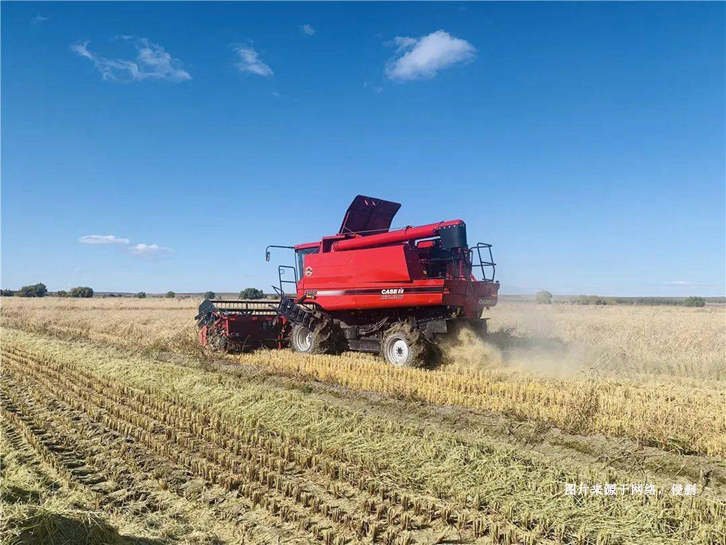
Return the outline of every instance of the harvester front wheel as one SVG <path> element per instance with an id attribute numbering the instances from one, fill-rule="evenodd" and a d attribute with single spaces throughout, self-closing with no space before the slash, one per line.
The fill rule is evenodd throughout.
<path id="1" fill-rule="evenodd" d="M 324 320 L 312 330 L 300 324 L 293 325 L 290 335 L 290 343 L 293 349 L 297 352 L 312 354 L 329 354 L 339 352 L 338 333 L 332 320 Z"/>
<path id="2" fill-rule="evenodd" d="M 309 353 L 313 353 L 313 332 L 306 327 L 296 323 L 292 328 L 290 335 L 290 342 L 292 347 L 296 352 Z"/>
<path id="3" fill-rule="evenodd" d="M 426 365 L 431 361 L 433 354 L 433 347 L 428 343 L 420 330 L 413 328 L 409 323 L 400 323 L 394 325 L 385 332 L 381 345 L 381 354 L 386 361 L 393 365 L 401 367 L 420 367 Z"/>

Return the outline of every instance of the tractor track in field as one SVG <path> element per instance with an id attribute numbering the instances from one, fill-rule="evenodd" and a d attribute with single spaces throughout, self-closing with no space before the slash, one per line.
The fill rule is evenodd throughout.
<path id="1" fill-rule="evenodd" d="M 292 514 L 274 490 L 246 490 L 254 498 L 247 498 L 228 487 L 216 485 L 216 467 L 201 456 L 175 445 L 171 447 L 155 442 L 159 435 L 144 431 L 133 423 L 139 417 L 127 408 L 117 407 L 117 414 L 127 413 L 128 420 L 117 417 L 84 400 L 74 392 L 65 394 L 48 382 L 42 383 L 35 376 L 30 380 L 19 378 L 20 369 L 14 368 L 11 359 L 6 357 L 3 379 L 7 386 L 3 401 L 5 419 L 21 430 L 41 456 L 72 483 L 82 486 L 97 495 L 99 506 L 112 509 L 118 505 L 126 507 L 142 499 L 144 508 L 154 510 L 153 492 L 167 490 L 194 501 L 201 501 L 212 507 L 217 518 L 240 523 L 255 504 L 265 506 L 268 515 L 280 525 L 294 522 Z M 292 523 L 280 537 L 298 534 L 307 535 L 307 541 L 319 534 L 321 539 L 331 541 L 325 527 L 316 533 L 323 521 L 303 520 L 300 512 L 301 523 L 297 529 Z M 270 520 L 255 520 L 251 527 L 269 527 Z M 69 383 L 57 382 L 59 388 L 71 389 Z M 188 464 L 178 464 L 178 459 L 184 459 Z M 167 450 L 167 456 L 158 454 Z M 27 368 L 22 373 L 28 375 Z"/>
<path id="2" fill-rule="evenodd" d="M 94 450 L 101 441 L 111 443 L 110 431 L 132 437 L 158 453 L 165 459 L 172 458 L 190 473 L 229 490 L 241 492 L 252 506 L 261 505 L 271 514 L 287 522 L 294 522 L 310 536 L 327 542 L 356 540 L 365 537 L 377 538 L 384 542 L 413 542 L 409 534 L 403 534 L 394 527 L 404 525 L 412 529 L 416 523 L 411 516 L 402 515 L 397 523 L 398 511 L 383 508 L 386 502 L 380 500 L 384 492 L 378 489 L 364 503 L 370 512 L 367 517 L 361 517 L 358 510 L 348 514 L 344 507 L 351 492 L 340 484 L 331 483 L 324 473 L 295 475 L 298 471 L 285 471 L 288 461 L 260 447 L 234 450 L 239 458 L 243 455 L 254 460 L 250 465 L 232 458 L 231 454 L 184 430 L 196 431 L 201 436 L 207 435 L 203 423 L 187 422 L 173 429 L 118 401 L 122 391 L 111 393 L 98 383 L 81 385 L 89 378 L 76 375 L 73 380 L 25 357 L 7 353 L 5 357 L 9 392 L 23 409 L 22 413 L 15 408 L 15 415 L 20 414 L 35 424 L 29 427 L 29 433 L 54 453 L 61 470 L 71 470 L 71 478 L 84 474 L 80 482 L 96 484 L 105 479 L 88 477 L 100 472 L 90 464 L 72 459 L 72 454 L 79 450 L 81 436 L 91 437 Z M 60 444 L 50 439 L 47 430 L 59 427 L 57 415 L 70 411 L 65 420 L 80 434 L 67 436 L 73 445 Z M 121 450 L 103 458 L 114 464 L 120 453 L 128 458 L 132 443 L 123 443 Z M 131 458 L 139 465 L 135 469 L 149 473 L 155 465 L 143 460 L 143 453 Z M 191 476 L 183 473 L 172 482 L 163 483 L 165 487 L 178 487 Z M 331 474 L 336 473 L 336 467 L 323 461 L 318 467 Z M 38 407 L 40 397 L 54 400 L 42 409 Z M 127 482 L 125 489 L 139 490 L 138 483 Z M 40 421 L 37 412 L 52 416 Z M 302 460 L 308 464 L 316 463 L 311 457 Z M 58 399 L 69 405 L 64 408 Z M 425 526 L 420 520 L 416 526 Z"/>
<path id="3" fill-rule="evenodd" d="M 183 468 L 153 454 L 149 450 L 89 417 L 87 413 L 81 412 L 56 399 L 48 392 L 27 381 L 17 381 L 4 370 L 2 404 L 0 408 L 5 436 L 16 449 L 25 452 L 31 451 L 72 488 L 80 489 L 92 496 L 94 507 L 131 516 L 156 512 L 173 511 L 172 518 L 185 518 L 188 524 L 198 510 L 210 509 L 218 520 L 234 523 L 250 542 L 256 541 L 244 526 L 261 527 L 259 520 L 246 521 L 239 526 L 239 514 L 248 510 L 246 505 L 237 504 L 230 498 L 221 497 L 220 491 L 207 488 L 206 494 L 190 494 L 185 486 L 194 476 Z M 264 527 L 268 535 L 277 533 L 268 521 L 264 521 Z M 186 516 L 177 509 L 179 500 L 187 507 Z"/>
<path id="4" fill-rule="evenodd" d="M 128 506 L 132 499 L 137 500 L 144 499 L 145 509 L 152 510 L 160 510 L 161 506 L 154 501 L 150 491 L 145 491 L 141 483 L 130 473 L 126 473 L 125 464 L 114 463 L 112 468 L 97 461 L 97 452 L 88 451 L 76 435 L 67 433 L 58 420 L 51 421 L 40 405 L 24 391 L 20 390 L 5 397 L 2 404 L 5 434 L 17 448 L 23 448 L 22 441 L 26 442 L 46 462 L 72 486 L 83 488 L 94 495 L 96 505 L 109 510 Z M 132 490 L 136 496 L 132 498 L 128 495 Z M 61 436 L 59 430 L 64 430 Z"/>
<path id="5" fill-rule="evenodd" d="M 718 499 L 726 495 L 726 463 L 717 456 L 683 450 L 671 443 L 664 445 L 637 434 L 635 438 L 627 433 L 608 435 L 604 432 L 574 432 L 546 419 L 523 419 L 507 410 L 479 408 L 464 401 L 458 404 L 432 400 L 412 404 L 397 399 L 398 394 L 374 388 L 368 389 L 357 384 L 349 384 L 334 377 L 320 375 L 314 370 L 289 369 L 283 366 L 247 362 L 243 365 L 234 355 L 200 353 L 196 344 L 175 350 L 134 346 L 134 352 L 149 353 L 152 359 L 190 368 L 197 368 L 201 359 L 206 367 L 231 375 L 257 379 L 261 376 L 289 388 L 290 381 L 305 381 L 306 387 L 322 393 L 349 398 L 352 392 L 356 398 L 365 399 L 365 404 L 386 405 L 386 412 L 408 414 L 415 408 L 421 419 L 451 422 L 458 427 L 462 426 L 487 429 L 486 434 L 496 439 L 504 436 L 528 450 L 553 462 L 566 463 L 575 460 L 579 465 L 602 464 L 626 471 L 636 466 L 652 475 L 663 486 L 684 480 L 698 483 L 706 496 Z M 46 323 L 42 329 L 27 328 L 22 324 L 11 324 L 6 327 L 20 331 L 48 336 L 67 341 L 83 340 L 94 346 L 103 347 L 112 346 L 125 350 L 130 348 L 128 340 L 124 335 Z M 465 381 L 461 382 L 461 372 L 443 367 L 426 378 L 439 383 L 439 391 L 450 390 L 455 395 L 487 397 L 490 392 L 478 390 Z"/>
<path id="6" fill-rule="evenodd" d="M 2 381 L 11 414 L 37 415 L 39 422 L 28 435 L 35 438 L 55 429 L 53 441 L 82 454 L 82 461 L 95 462 L 103 479 L 97 484 L 75 481 L 86 488 L 117 481 L 114 471 L 124 464 L 123 492 L 111 491 L 112 501 L 106 500 L 101 485 L 99 504 L 109 509 L 135 507 L 161 490 L 198 505 L 219 520 L 236 527 L 252 542 L 294 542 L 353 543 L 357 542 L 396 543 L 471 542 L 518 544 L 568 542 L 590 545 L 624 542 L 605 533 L 590 537 L 566 521 L 557 522 L 536 512 L 477 497 L 455 502 L 424 495 L 397 481 L 384 462 L 366 463 L 341 449 L 327 448 L 313 435 L 285 435 L 265 429 L 255 422 L 240 421 L 182 395 L 162 393 L 151 387 L 131 387 L 118 380 L 111 380 L 65 358 L 57 360 L 17 346 L 2 348 Z M 722 510 L 708 508 L 700 513 L 702 523 L 714 525 Z M 268 531 L 264 539 L 255 534 L 261 527 Z M 56 435 L 65 436 L 70 443 L 61 444 Z M 34 422 L 28 416 L 20 424 Z M 119 505 L 114 494 L 123 497 Z"/>
<path id="7" fill-rule="evenodd" d="M 148 480 L 133 481 L 137 473 L 154 475 L 154 485 L 186 497 L 190 495 L 189 482 L 198 482 L 206 501 L 226 520 L 239 520 L 260 506 L 266 518 L 272 518 L 284 533 L 291 532 L 303 539 L 334 543 L 369 541 L 385 543 L 432 542 L 441 538 L 502 543 L 547 542 L 570 534 L 568 527 L 548 528 L 534 517 L 516 523 L 496 510 L 496 506 L 455 504 L 412 494 L 342 454 L 325 450 L 319 445 L 257 429 L 241 429 L 227 423 L 216 414 L 202 411 L 190 404 L 107 381 L 75 365 L 44 360 L 19 349 L 3 350 L 4 365 L 3 376 L 12 406 L 5 407 L 21 425 L 30 423 L 30 435 L 61 452 L 55 459 L 63 459 L 67 450 L 84 452 L 83 464 L 89 460 L 106 465 L 89 474 L 107 473 L 110 478 L 87 486 L 118 480 L 118 467 L 127 467 L 123 488 L 152 496 Z M 48 430 L 63 427 L 69 431 L 62 453 L 48 436 Z"/>

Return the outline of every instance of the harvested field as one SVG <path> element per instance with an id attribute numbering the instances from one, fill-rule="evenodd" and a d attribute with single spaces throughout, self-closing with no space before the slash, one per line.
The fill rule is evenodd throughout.
<path id="1" fill-rule="evenodd" d="M 88 542 L 181 543 L 358 543 L 723 543 L 726 537 L 726 396 L 724 311 L 720 309 L 586 308 L 505 304 L 492 310 L 492 343 L 480 344 L 465 336 L 446 352 L 447 364 L 434 371 L 393 368 L 365 355 L 303 356 L 285 350 L 219 357 L 200 352 L 194 340 L 194 301 L 3 299 L 2 370 L 4 541 L 22 543 L 45 532 L 94 532 Z M 620 485 L 615 494 L 566 494 L 566 485 Z M 696 484 L 696 495 L 672 495 L 673 484 L 684 488 Z"/>

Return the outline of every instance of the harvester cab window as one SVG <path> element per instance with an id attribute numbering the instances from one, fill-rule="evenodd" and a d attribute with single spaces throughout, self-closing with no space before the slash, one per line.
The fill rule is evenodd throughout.
<path id="1" fill-rule="evenodd" d="M 309 248 L 296 250 L 297 268 L 298 280 L 302 279 L 304 275 L 304 257 L 309 254 L 315 254 L 319 252 L 319 247 L 315 247 Z"/>

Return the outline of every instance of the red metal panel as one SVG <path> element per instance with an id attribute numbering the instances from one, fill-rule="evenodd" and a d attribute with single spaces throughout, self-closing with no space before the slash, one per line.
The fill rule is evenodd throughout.
<path id="1" fill-rule="evenodd" d="M 301 283 L 305 289 L 328 289 L 354 285 L 356 268 L 355 263 L 357 255 L 354 253 L 318 253 L 305 256 L 305 263 Z"/>
<path id="2" fill-rule="evenodd" d="M 327 310 L 362 308 L 376 308 L 390 306 L 401 306 L 400 302 L 387 298 L 381 299 L 383 290 L 411 284 L 412 278 L 423 276 L 423 267 L 419 261 L 415 250 L 405 245 L 397 245 L 359 250 L 352 252 L 333 252 L 307 255 L 305 259 L 305 269 L 302 280 L 298 284 L 298 296 L 306 295 Z M 365 290 L 373 291 L 373 295 L 367 294 Z"/>
<path id="3" fill-rule="evenodd" d="M 402 245 L 362 249 L 348 254 L 354 256 L 352 261 L 354 265 L 356 285 L 379 282 L 395 283 L 410 282 L 413 277 L 422 275 L 423 268 L 418 261 L 415 249 Z M 411 261 L 412 256 L 420 270 L 410 270 Z"/>
<path id="4" fill-rule="evenodd" d="M 345 290 L 355 286 L 355 276 L 354 253 L 329 253 L 310 254 L 305 257 L 305 265 L 301 280 L 297 284 L 299 298 L 306 294 L 308 299 L 317 303 L 327 310 L 334 310 L 355 308 L 356 301 L 353 292 L 345 296 Z"/>
<path id="5" fill-rule="evenodd" d="M 337 310 L 377 309 L 428 306 L 449 306 L 453 309 L 462 309 L 467 318 L 479 316 L 482 307 L 496 304 L 499 285 L 488 282 L 478 282 L 470 274 L 469 265 L 461 261 L 462 271 L 449 271 L 454 274 L 464 274 L 463 278 L 428 278 L 424 275 L 426 270 L 418 250 L 408 242 L 437 236 L 440 228 L 465 224 L 461 219 L 415 227 L 408 227 L 398 231 L 366 236 L 355 236 L 341 239 L 340 235 L 323 239 L 321 253 L 307 255 L 301 280 L 298 284 L 298 297 L 307 296 L 309 300 L 330 311 Z M 424 241 L 419 248 L 433 247 Z"/>

